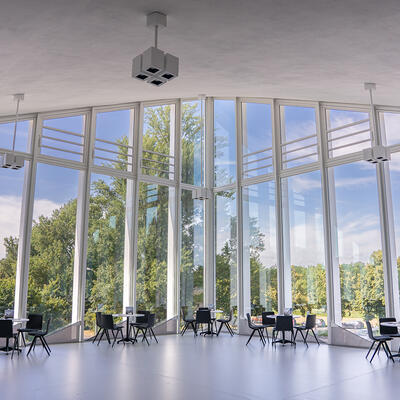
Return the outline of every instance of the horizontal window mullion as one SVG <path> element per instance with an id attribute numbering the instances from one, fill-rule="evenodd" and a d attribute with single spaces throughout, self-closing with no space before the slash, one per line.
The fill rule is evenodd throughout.
<path id="1" fill-rule="evenodd" d="M 77 133 L 61 129 L 57 128 L 54 128 L 42 125 L 44 126 L 41 128 L 53 131 L 67 134 L 79 137 L 84 137 L 84 135 L 82 134 Z"/>
<path id="2" fill-rule="evenodd" d="M 54 137 L 47 136 L 45 135 L 40 136 L 44 139 L 52 140 L 55 141 L 63 143 L 66 143 L 77 146 L 84 147 L 84 145 L 83 143 L 79 143 L 66 140 Z"/>

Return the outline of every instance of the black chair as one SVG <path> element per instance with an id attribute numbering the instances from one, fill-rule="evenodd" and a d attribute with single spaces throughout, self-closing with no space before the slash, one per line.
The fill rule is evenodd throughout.
<path id="1" fill-rule="evenodd" d="M 294 340 L 293 317 L 288 315 L 282 316 L 280 315 L 276 317 L 276 321 L 275 326 L 272 333 L 272 340 L 273 338 L 272 344 L 280 343 L 284 344 L 286 343 L 290 343 L 296 345 L 295 341 Z M 291 334 L 291 340 L 286 340 L 285 337 L 285 332 L 290 332 Z M 282 332 L 282 339 L 277 339 L 278 332 Z"/>
<path id="2" fill-rule="evenodd" d="M 199 334 L 204 336 L 208 335 L 212 335 L 216 333 L 211 329 L 212 324 L 211 313 L 209 309 L 206 309 L 202 308 L 204 309 L 199 309 L 196 313 L 196 324 L 195 322 L 196 332 L 198 325 L 208 324 L 207 325 L 208 328 L 207 331 L 203 331 Z"/>
<path id="3" fill-rule="evenodd" d="M 98 329 L 98 330 L 92 342 L 92 343 L 96 343 L 95 342 L 98 336 L 103 329 L 102 324 L 102 312 L 98 311 L 96 313 L 96 325 Z"/>
<path id="4" fill-rule="evenodd" d="M 270 327 L 274 328 L 275 326 L 275 318 L 276 317 L 272 318 L 268 316 L 275 315 L 274 312 L 270 311 L 264 311 L 266 312 L 262 312 L 262 325 L 266 326 L 265 327 L 265 330 L 268 342 L 269 342 L 268 328 Z"/>
<path id="5" fill-rule="evenodd" d="M 113 348 L 118 337 L 118 333 L 122 334 L 121 335 L 121 338 L 123 338 L 122 327 L 114 324 L 114 319 L 112 315 L 108 314 L 102 314 L 101 317 L 101 327 L 103 330 L 97 344 L 98 346 L 104 334 L 106 335 L 107 340 L 109 344 L 111 344 L 109 332 L 110 330 L 111 332 L 114 340 L 112 344 Z"/>
<path id="6" fill-rule="evenodd" d="M 400 336 L 400 335 L 396 326 L 386 326 L 382 325 L 382 323 L 389 322 L 396 322 L 396 318 L 392 317 L 387 317 L 383 318 L 380 318 L 379 321 L 380 327 L 380 331 L 381 335 L 389 336 L 390 337 L 395 338 L 399 338 Z"/>
<path id="7" fill-rule="evenodd" d="M 148 311 L 141 310 L 137 311 L 138 314 L 142 314 L 144 315 L 140 317 L 136 317 L 135 322 L 130 323 L 130 337 L 133 329 L 133 334 L 135 334 L 135 328 L 142 325 L 147 323 L 150 313 L 150 311 Z"/>
<path id="8" fill-rule="evenodd" d="M 155 314 L 152 313 L 148 315 L 147 322 L 144 323 L 140 325 L 135 325 L 136 331 L 134 341 L 137 341 L 137 337 L 139 333 L 140 330 L 143 334 L 142 343 L 145 339 L 148 345 L 150 344 L 147 338 L 147 334 L 149 331 L 149 335 L 151 339 L 152 335 L 158 344 L 158 342 L 157 338 L 153 330 L 153 328 L 155 324 Z"/>
<path id="9" fill-rule="evenodd" d="M 234 336 L 234 333 L 230 325 L 230 323 L 232 319 L 233 313 L 231 309 L 228 318 L 224 318 L 218 319 L 215 321 L 220 323 L 220 325 L 217 334 L 218 337 L 220 332 L 224 324 L 231 336 Z"/>
<path id="10" fill-rule="evenodd" d="M 33 339 L 30 346 L 27 356 L 30 354 L 31 350 L 35 348 L 37 339 L 39 338 L 42 343 L 43 346 L 49 356 L 50 356 L 51 350 L 45 338 L 45 337 L 48 333 L 51 319 L 49 318 L 47 322 L 46 330 L 45 331 L 41 330 L 33 330 L 29 332 L 28 331 L 28 335 L 33 336 Z"/>
<path id="11" fill-rule="evenodd" d="M 370 340 L 372 340 L 372 343 L 365 358 L 367 358 L 376 342 L 378 345 L 375 350 L 372 357 L 371 357 L 370 361 L 371 363 L 375 355 L 380 348 L 382 346 L 388 358 L 390 358 L 394 363 L 394 360 L 387 342 L 392 340 L 392 338 L 386 335 L 374 336 L 373 333 L 371 325 L 369 321 L 366 321 L 367 329 Z"/>
<path id="12" fill-rule="evenodd" d="M 319 346 L 320 343 L 315 333 L 314 329 L 316 326 L 316 315 L 314 314 L 310 314 L 306 316 L 306 321 L 304 325 L 297 326 L 293 327 L 296 329 L 295 337 L 294 335 L 294 339 L 295 341 L 298 333 L 299 331 L 303 339 L 303 341 L 308 347 L 307 338 L 310 331 L 311 331 Z M 304 330 L 306 332 L 305 337 L 303 334 Z"/>
<path id="13" fill-rule="evenodd" d="M 185 325 L 184 326 L 181 332 L 182 337 L 190 325 L 192 328 L 195 336 L 197 336 L 196 325 L 195 327 L 196 321 L 196 319 L 192 317 L 187 317 L 187 314 L 184 307 L 181 308 L 181 313 L 182 319 Z"/>
<path id="14" fill-rule="evenodd" d="M 5 338 L 6 340 L 6 345 L 2 350 L 6 351 L 7 353 L 10 349 L 9 344 L 9 340 L 13 338 L 14 341 L 12 349 L 12 353 L 11 358 L 13 358 L 14 352 L 16 349 L 18 352 L 18 334 L 13 332 L 13 324 L 12 320 L 8 319 L 3 319 L 5 320 L 0 320 L 0 338 Z"/>
<path id="15" fill-rule="evenodd" d="M 24 345 L 25 346 L 26 346 L 25 337 L 24 338 L 24 333 L 29 333 L 33 331 L 41 331 L 42 329 L 43 319 L 43 315 L 41 314 L 35 314 L 31 313 L 33 314 L 28 314 L 28 320 L 26 324 L 25 328 L 21 328 L 17 330 L 18 332 L 18 340 L 21 335 Z"/>
<path id="16" fill-rule="evenodd" d="M 263 330 L 265 329 L 265 326 L 263 325 L 257 325 L 252 322 L 251 317 L 249 313 L 246 314 L 249 328 L 253 331 L 252 332 L 247 342 L 246 343 L 247 346 L 256 331 L 258 332 L 260 339 L 265 346 L 266 342 L 263 334 Z"/>

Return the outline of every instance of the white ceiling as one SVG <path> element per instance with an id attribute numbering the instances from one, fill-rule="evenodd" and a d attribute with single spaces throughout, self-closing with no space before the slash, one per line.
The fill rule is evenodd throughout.
<path id="1" fill-rule="evenodd" d="M 21 108 L 23 112 L 39 111 L 163 98 L 197 96 L 200 92 L 212 96 L 254 96 L 367 103 L 367 96 L 362 87 L 364 81 L 377 82 L 376 103 L 400 105 L 400 1 L 396 0 L 131 0 L 1 0 L 0 19 L 0 114 L 12 114 L 15 109 L 11 94 L 24 91 L 26 99 Z M 157 88 L 131 78 L 131 59 L 153 44 L 153 32 L 146 27 L 146 14 L 156 9 L 168 14 L 168 27 L 160 32 L 159 47 L 180 57 L 180 77 L 161 87 Z"/>

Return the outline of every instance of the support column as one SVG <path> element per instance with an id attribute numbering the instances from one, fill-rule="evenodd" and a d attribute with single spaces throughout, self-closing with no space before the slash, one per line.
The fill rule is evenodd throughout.
<path id="1" fill-rule="evenodd" d="M 341 323 L 341 302 L 340 279 L 340 274 L 338 254 L 337 227 L 335 187 L 334 182 L 334 170 L 326 167 L 326 162 L 328 158 L 327 136 L 326 129 L 327 126 L 326 117 L 320 105 L 318 105 L 317 116 L 317 133 L 319 140 L 320 168 L 321 174 L 323 212 L 324 240 L 326 275 L 327 321 L 328 329 L 328 342 L 331 344 L 333 340 L 332 327 Z"/>
<path id="2" fill-rule="evenodd" d="M 205 200 L 204 243 L 205 254 L 204 261 L 204 305 L 216 304 L 215 291 L 215 206 L 215 201 L 213 189 L 214 183 L 214 109 L 213 98 L 206 98 L 205 103 L 205 158 L 205 186 L 209 192 L 209 198 Z"/>

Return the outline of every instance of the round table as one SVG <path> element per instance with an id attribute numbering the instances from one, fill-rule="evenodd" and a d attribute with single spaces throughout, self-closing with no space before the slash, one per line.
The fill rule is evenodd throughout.
<path id="1" fill-rule="evenodd" d="M 134 313 L 130 314 L 125 313 L 122 313 L 118 314 L 112 314 L 113 317 L 123 317 L 127 318 L 126 325 L 126 336 L 118 341 L 117 343 L 120 343 L 121 341 L 126 342 L 130 342 L 134 343 L 135 341 L 134 339 L 129 336 L 129 332 L 130 320 L 129 322 L 130 317 L 139 317 L 146 316 L 143 314 L 138 314 Z"/>

